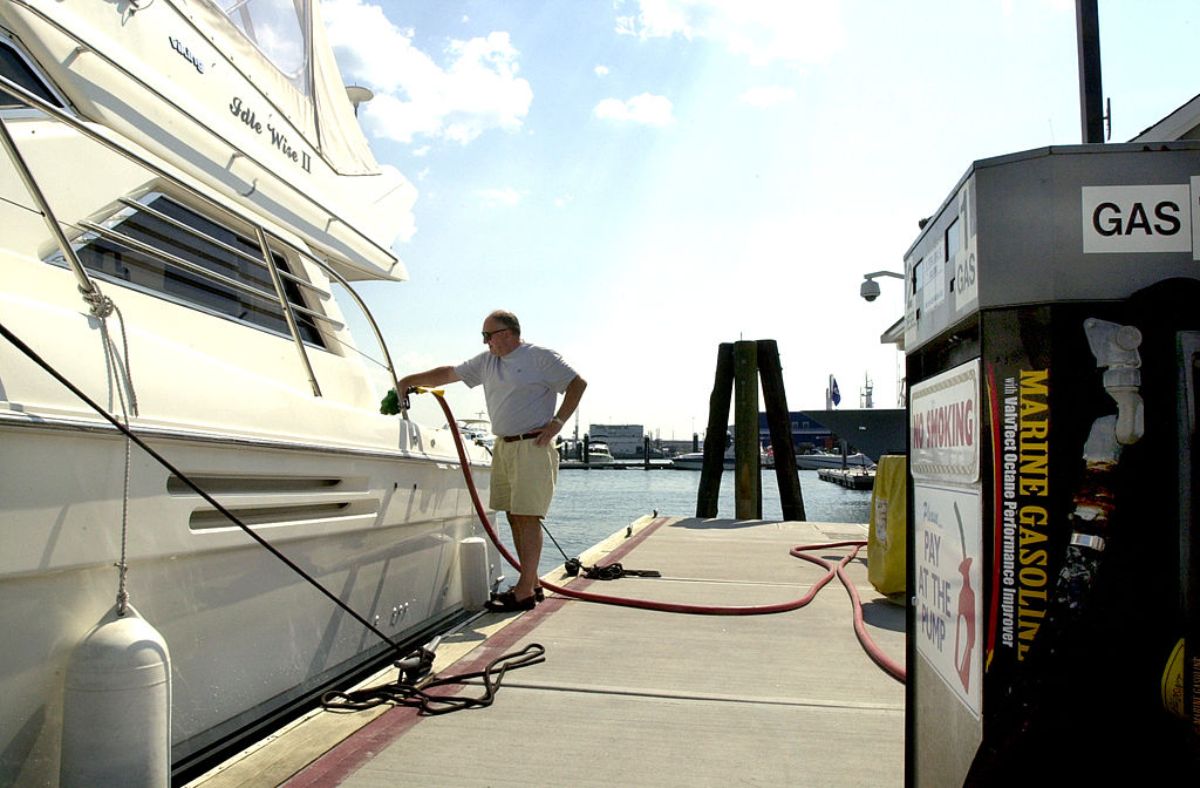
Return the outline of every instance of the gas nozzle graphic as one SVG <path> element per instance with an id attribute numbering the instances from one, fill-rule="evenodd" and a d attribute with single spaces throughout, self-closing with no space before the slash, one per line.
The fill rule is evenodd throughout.
<path id="1" fill-rule="evenodd" d="M 1114 433 L 1118 444 L 1130 445 L 1139 441 L 1144 432 L 1144 414 L 1143 401 L 1139 391 L 1141 380 L 1140 368 L 1141 360 L 1138 350 L 1142 342 L 1142 333 L 1136 326 L 1118 324 L 1094 318 L 1084 320 L 1084 331 L 1098 368 L 1104 368 L 1103 387 L 1116 403 L 1118 410 Z"/>

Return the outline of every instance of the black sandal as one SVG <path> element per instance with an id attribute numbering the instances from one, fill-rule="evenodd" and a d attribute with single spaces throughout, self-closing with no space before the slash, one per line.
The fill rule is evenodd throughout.
<path id="1" fill-rule="evenodd" d="M 516 599 L 515 595 L 512 591 L 497 594 L 484 605 L 489 612 L 516 612 L 533 610 L 537 603 L 536 597 L 533 595 L 521 600 Z"/>
<path id="2" fill-rule="evenodd" d="M 490 596 L 491 600 L 511 599 L 515 601 L 515 590 L 511 588 L 501 592 L 492 592 Z M 539 586 L 535 588 L 534 595 L 536 602 L 540 603 L 544 601 L 544 592 L 543 587 Z"/>

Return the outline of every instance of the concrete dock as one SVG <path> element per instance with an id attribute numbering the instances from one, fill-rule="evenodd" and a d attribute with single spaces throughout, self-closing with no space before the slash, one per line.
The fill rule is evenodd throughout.
<path id="1" fill-rule="evenodd" d="M 481 614 L 444 638 L 433 669 L 441 676 L 478 670 L 497 657 L 537 642 L 545 647 L 545 662 L 509 672 L 491 707 L 423 717 L 412 708 L 382 707 L 357 713 L 316 711 L 191 784 L 206 787 L 279 785 L 300 786 L 696 785 L 883 786 L 904 784 L 904 686 L 870 660 L 854 635 L 850 598 L 835 578 L 806 606 L 791 612 L 752 616 L 684 615 L 585 602 L 550 593 L 535 610 L 519 614 Z M 866 525 L 853 524 L 644 518 L 582 556 L 585 565 L 618 561 L 627 569 L 657 569 L 663 577 L 596 581 L 548 574 L 548 582 L 605 595 L 709 605 L 765 605 L 801 598 L 826 570 L 788 554 L 795 545 L 866 539 Z M 886 602 L 867 582 L 866 549 L 845 568 L 862 598 L 867 631 L 892 661 L 904 664 L 904 610 Z M 482 695 L 481 684 L 447 688 L 446 694 Z M 828 548 L 815 553 L 836 564 L 849 548 Z M 367 684 L 393 681 L 396 671 L 389 668 Z"/>

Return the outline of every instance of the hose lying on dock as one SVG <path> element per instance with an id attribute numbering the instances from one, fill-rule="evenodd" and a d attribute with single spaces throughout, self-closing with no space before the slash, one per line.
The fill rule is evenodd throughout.
<path id="1" fill-rule="evenodd" d="M 905 669 L 886 656 L 865 631 L 860 600 L 856 590 L 842 568 L 855 558 L 866 542 L 854 540 L 791 547 L 790 554 L 824 567 L 828 571 L 803 597 L 789 602 L 757 606 L 728 606 L 694 605 L 618 597 L 575 590 L 549 583 L 542 583 L 547 588 L 563 596 L 591 602 L 666 612 L 705 615 L 759 615 L 791 611 L 807 605 L 836 573 L 854 603 L 856 635 L 870 658 L 892 677 L 903 683 L 906 675 Z M 402 653 L 401 646 L 318 582 L 209 494 L 131 430 L 89 397 L 23 341 L 0 323 L 0 335 L 65 387 L 244 532 L 340 608 L 398 653 Z M 519 571 L 519 562 L 501 542 L 482 504 L 474 483 L 464 445 L 453 414 L 441 392 L 433 391 L 448 420 L 469 492 L 478 517 L 494 544 L 509 564 Z M 854 547 L 853 551 L 835 566 L 806 552 L 837 547 Z"/>
<path id="2" fill-rule="evenodd" d="M 906 669 L 887 656 L 869 636 L 863 618 L 861 600 L 852 582 L 843 569 L 867 543 L 864 539 L 796 546 L 790 549 L 790 555 L 809 561 L 826 569 L 826 574 L 803 596 L 795 600 L 765 605 L 741 606 L 699 605 L 619 597 L 576 590 L 542 581 L 542 585 L 549 590 L 564 596 L 584 601 L 665 612 L 702 615 L 742 616 L 771 614 L 796 610 L 810 603 L 824 586 L 836 575 L 848 592 L 854 608 L 854 628 L 857 638 L 869 657 L 891 677 L 902 683 L 906 681 Z M 463 442 L 457 427 L 457 422 L 441 391 L 429 390 L 437 399 L 451 428 L 466 483 L 478 517 L 489 537 L 507 562 L 519 572 L 519 562 L 502 543 L 489 518 L 476 489 Z M 847 546 L 854 549 L 835 565 L 809 553 Z"/>

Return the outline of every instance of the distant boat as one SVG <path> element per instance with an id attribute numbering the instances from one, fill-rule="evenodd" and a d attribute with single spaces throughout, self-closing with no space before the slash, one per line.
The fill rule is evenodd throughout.
<path id="1" fill-rule="evenodd" d="M 704 462 L 704 451 L 687 453 L 674 457 L 670 463 L 673 468 L 685 470 L 702 470 Z M 726 450 L 723 459 L 723 468 L 728 470 L 735 468 L 735 454 L 732 446 Z M 767 468 L 774 467 L 773 459 L 771 455 L 764 451 L 760 451 L 760 468 Z"/>
<path id="2" fill-rule="evenodd" d="M 477 418 L 475 419 L 458 419 L 457 422 L 460 433 L 464 440 L 486 448 L 491 452 L 494 444 L 494 437 L 491 432 L 490 420 Z"/>
<path id="3" fill-rule="evenodd" d="M 865 409 L 811 410 L 801 411 L 802 415 L 825 428 L 875 461 L 885 454 L 905 454 L 907 450 L 907 412 L 904 408 L 892 409 Z"/>
<path id="4" fill-rule="evenodd" d="M 607 444 L 602 442 L 592 441 L 588 443 L 587 461 L 589 465 L 612 465 L 615 461 Z"/>
<path id="5" fill-rule="evenodd" d="M 867 456 L 860 452 L 846 455 L 820 451 L 812 453 L 795 455 L 796 465 L 799 470 L 835 469 L 845 467 L 870 469 L 875 467 L 875 463 Z"/>

